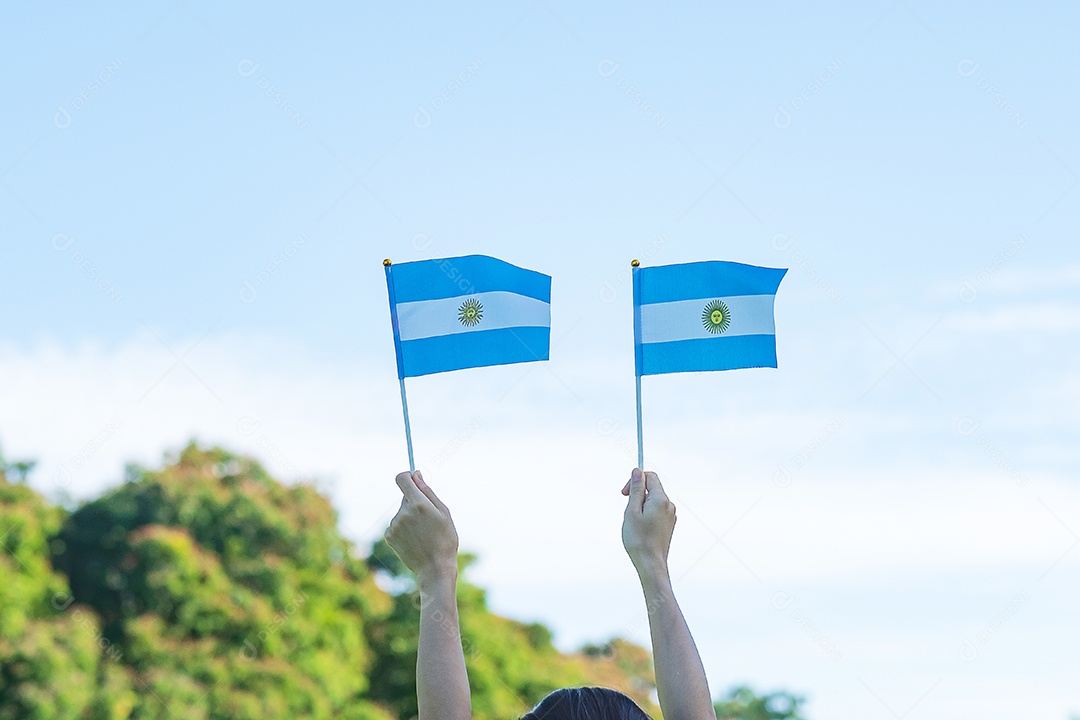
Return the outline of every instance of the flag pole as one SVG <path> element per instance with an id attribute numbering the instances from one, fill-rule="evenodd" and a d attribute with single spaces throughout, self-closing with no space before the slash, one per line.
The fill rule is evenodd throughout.
<path id="1" fill-rule="evenodd" d="M 408 457 L 410 472 L 415 472 L 415 466 L 406 394 L 404 369 L 401 349 L 399 328 L 397 314 L 396 299 L 391 268 L 392 262 L 388 257 L 383 262 L 387 283 L 393 333 L 404 421 Z"/>
<path id="2" fill-rule="evenodd" d="M 641 381 L 641 376 L 636 374 L 636 406 L 637 428 L 637 466 L 643 470 L 643 452 L 642 429 Z"/>
<path id="3" fill-rule="evenodd" d="M 640 297 L 639 260 L 633 259 L 631 263 L 634 315 L 635 365 L 636 407 L 637 443 L 637 467 L 644 471 L 643 453 L 642 411 L 641 394 L 641 370 L 642 364 L 640 308 Z"/>
<path id="4" fill-rule="evenodd" d="M 399 378 L 405 430 L 408 457 L 410 472 L 415 472 L 415 466 L 411 433 L 407 404 L 405 384 L 404 378 Z"/>

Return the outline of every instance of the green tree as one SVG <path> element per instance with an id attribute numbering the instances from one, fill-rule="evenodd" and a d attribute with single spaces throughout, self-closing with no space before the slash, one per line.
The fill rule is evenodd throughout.
<path id="1" fill-rule="evenodd" d="M 68 574 L 73 595 L 101 615 L 107 641 L 118 648 L 138 695 L 134 717 L 167 719 L 176 716 L 199 720 L 295 718 L 410 718 L 416 715 L 415 682 L 418 606 L 409 574 L 382 541 L 362 560 L 336 530 L 337 518 L 328 501 L 307 484 L 288 488 L 274 481 L 256 462 L 221 450 L 189 446 L 159 472 L 129 467 L 127 483 L 75 511 L 63 526 L 57 564 Z M 459 593 L 462 638 L 471 679 L 476 720 L 505 719 L 523 713 L 549 691 L 567 685 L 604 684 L 630 692 L 654 713 L 647 697 L 654 687 L 646 651 L 625 641 L 612 641 L 604 656 L 559 653 L 547 628 L 501 617 L 489 612 L 484 591 L 463 577 L 474 557 L 462 554 Z M 395 592 L 386 592 L 374 583 L 377 570 Z"/>
<path id="2" fill-rule="evenodd" d="M 718 720 L 804 720 L 800 711 L 804 698 L 781 691 L 758 696 L 750 687 L 739 686 L 730 690 L 727 696 L 714 704 Z"/>
<path id="3" fill-rule="evenodd" d="M 328 500 L 309 485 L 285 486 L 273 480 L 257 462 L 216 448 L 204 449 L 191 444 L 157 471 L 128 466 L 125 483 L 70 513 L 52 505 L 22 482 L 33 463 L 20 463 L 17 483 L 8 482 L 9 462 L 0 465 L 0 720 L 266 720 L 305 719 L 385 720 L 416 717 L 415 672 L 419 610 L 412 577 L 382 540 L 364 558 L 338 533 L 336 515 Z M 492 614 L 484 590 L 467 581 L 473 555 L 461 554 L 458 586 L 462 640 L 471 682 L 476 720 L 506 720 L 520 715 L 554 688 L 596 684 L 622 690 L 659 719 L 654 703 L 655 682 L 649 650 L 619 638 L 566 654 L 554 647 L 549 628 Z M 798 719 L 798 699 L 779 692 L 759 699 L 745 688 L 717 705 L 725 717 L 753 720 Z"/>
<path id="4" fill-rule="evenodd" d="M 203 450 L 192 444 L 160 472 L 132 469 L 127 483 L 71 514 L 60 535 L 65 547 L 56 560 L 69 576 L 74 598 L 93 607 L 103 619 L 108 641 L 117 645 L 139 691 L 136 718 L 210 720 L 303 717 L 315 720 L 338 718 L 361 720 L 391 717 L 367 698 L 368 672 L 374 659 L 367 633 L 390 609 L 390 601 L 336 529 L 337 517 L 327 500 L 308 485 L 286 487 L 273 480 L 256 462 L 216 449 Z"/>
<path id="5" fill-rule="evenodd" d="M 5 476 L 7 482 L 11 483 L 20 484 L 24 483 L 26 479 L 36 466 L 36 461 L 7 461 L 4 457 L 2 452 L 0 452 L 0 475 Z"/>
<path id="6" fill-rule="evenodd" d="M 9 483 L 5 467 L 0 467 L 0 592 L 0 720 L 59 720 L 82 716 L 95 720 L 117 720 L 127 717 L 136 697 L 112 654 L 115 649 L 103 640 L 96 614 L 90 608 L 73 603 L 66 579 L 50 566 L 50 538 L 56 534 L 63 520 L 64 511 L 50 506 L 45 499 L 21 483 L 26 477 L 20 473 L 18 485 Z"/>

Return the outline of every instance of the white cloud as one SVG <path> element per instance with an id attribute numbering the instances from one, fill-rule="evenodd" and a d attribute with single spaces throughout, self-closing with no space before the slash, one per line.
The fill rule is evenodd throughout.
<path id="1" fill-rule="evenodd" d="M 902 464 L 867 463 L 882 444 L 918 425 L 910 415 L 877 415 L 853 408 L 815 412 L 779 409 L 741 415 L 737 398 L 722 408 L 691 404 L 669 412 L 656 399 L 649 419 L 648 454 L 683 509 L 674 561 L 688 565 L 699 560 L 694 548 L 709 546 L 739 520 L 725 540 L 758 575 L 781 578 L 834 575 L 883 569 L 974 567 L 1002 563 L 1039 565 L 1061 545 L 1061 532 L 1031 498 L 1038 483 L 1022 490 L 982 455 L 969 438 L 950 429 L 944 440 L 980 463 L 969 469 L 939 467 L 940 460 L 912 455 Z M 70 475 L 70 491 L 86 498 L 119 481 L 126 461 L 158 466 L 163 451 L 177 449 L 190 438 L 253 454 L 284 479 L 321 478 L 332 487 L 348 533 L 361 541 L 375 537 L 398 499 L 391 477 L 406 464 L 398 390 L 389 369 L 321 361 L 274 338 L 220 336 L 205 339 L 187 356 L 177 343 L 182 362 L 157 340 L 146 335 L 117 347 L 42 345 L 28 352 L 7 346 L 0 353 L 0 384 L 8 389 L 0 416 L 1 439 L 8 454 L 42 461 L 33 484 L 48 491 L 62 466 Z M 567 581 L 618 577 L 621 551 L 616 534 L 623 500 L 616 492 L 635 461 L 634 425 L 629 411 L 606 417 L 572 396 L 578 390 L 606 395 L 589 369 L 573 368 L 558 380 L 537 364 L 410 380 L 418 463 L 456 512 L 466 547 L 482 555 L 482 574 L 492 581 L 527 582 L 537 568 L 558 566 Z M 737 582 L 750 577 L 724 552 L 699 564 Z M 552 558 L 580 557 L 577 568 Z M 666 394 L 680 392 L 677 380 Z"/>

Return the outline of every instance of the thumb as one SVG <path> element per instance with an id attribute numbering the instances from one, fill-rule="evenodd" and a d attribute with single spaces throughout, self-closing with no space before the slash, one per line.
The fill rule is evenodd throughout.
<path id="1" fill-rule="evenodd" d="M 640 469 L 636 468 L 632 472 L 631 477 L 628 483 L 628 499 L 627 509 L 634 509 L 640 512 L 643 508 L 646 492 L 645 476 Z"/>
<path id="2" fill-rule="evenodd" d="M 431 488 L 426 483 L 420 471 L 416 471 L 414 475 L 416 485 L 424 496 L 428 498 L 436 508 L 446 513 L 448 510 L 444 503 L 439 499 Z"/>

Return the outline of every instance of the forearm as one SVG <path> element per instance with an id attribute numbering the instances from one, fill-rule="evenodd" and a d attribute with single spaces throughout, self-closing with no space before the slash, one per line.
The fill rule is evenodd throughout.
<path id="1" fill-rule="evenodd" d="M 675 598 L 666 566 L 639 573 L 648 609 L 657 690 L 660 704 L 665 720 L 715 720 L 715 713 L 702 662 L 688 626 Z"/>
<path id="2" fill-rule="evenodd" d="M 471 699 L 461 640 L 456 595 L 456 572 L 444 574 L 418 582 L 420 594 L 420 622 L 416 680 L 419 720 L 469 720 L 471 716 Z"/>

